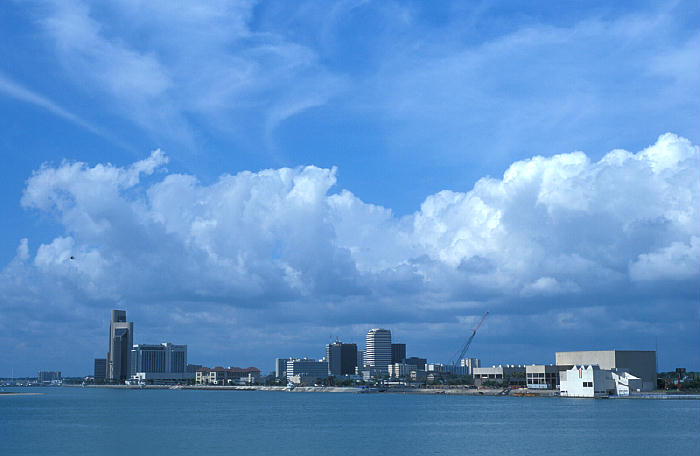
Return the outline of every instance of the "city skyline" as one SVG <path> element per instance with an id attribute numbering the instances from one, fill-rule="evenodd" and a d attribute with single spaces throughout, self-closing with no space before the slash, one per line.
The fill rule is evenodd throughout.
<path id="1" fill-rule="evenodd" d="M 407 344 L 407 354 L 447 363 L 460 348 L 486 311 L 490 313 L 469 351 L 488 365 L 495 363 L 548 363 L 554 350 L 658 350 L 660 371 L 683 367 L 697 372 L 700 289 L 700 110 L 699 3 L 694 1 L 572 4 L 489 2 L 288 2 L 268 0 L 171 7 L 168 2 L 106 3 L 75 2 L 6 2 L 0 5 L 0 108 L 4 121 L 0 126 L 0 209 L 0 362 L 1 376 L 33 374 L 40 369 L 84 376 L 104 354 L 108 311 L 122 308 L 137 325 L 135 343 L 185 342 L 189 359 L 204 366 L 229 362 L 269 370 L 279 356 L 323 356 L 323 347 L 335 337 L 363 346 L 368 328 L 390 328 L 395 342 Z"/>

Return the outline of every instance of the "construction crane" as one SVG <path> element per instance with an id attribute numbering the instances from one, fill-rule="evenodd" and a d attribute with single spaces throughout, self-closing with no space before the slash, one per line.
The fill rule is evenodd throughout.
<path id="1" fill-rule="evenodd" d="M 481 319 L 464 345 L 459 355 L 456 359 L 458 361 L 463 359 L 469 348 L 478 330 L 489 313 L 488 310 Z"/>

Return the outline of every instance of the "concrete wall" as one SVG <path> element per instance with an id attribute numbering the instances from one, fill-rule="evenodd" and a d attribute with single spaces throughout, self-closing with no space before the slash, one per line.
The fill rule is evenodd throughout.
<path id="1" fill-rule="evenodd" d="M 633 375 L 640 378 L 642 382 L 642 390 L 646 391 L 650 391 L 656 388 L 656 351 L 615 351 L 615 359 L 616 367 L 628 370 Z"/>

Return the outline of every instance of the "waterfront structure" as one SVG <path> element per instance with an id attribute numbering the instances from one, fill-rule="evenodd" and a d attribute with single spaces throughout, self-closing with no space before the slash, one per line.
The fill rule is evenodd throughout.
<path id="1" fill-rule="evenodd" d="M 318 379 L 324 379 L 328 377 L 328 363 L 325 361 L 319 361 L 307 358 L 290 358 L 287 362 L 286 367 L 287 379 L 290 380 L 293 376 L 302 375 Z"/>
<path id="2" fill-rule="evenodd" d="M 106 379 L 111 382 L 121 383 L 128 379 L 131 375 L 130 369 L 131 365 L 130 359 L 131 351 L 133 344 L 133 322 L 126 322 L 126 311 L 122 310 L 111 310 L 109 342 L 109 349 L 106 360 L 107 366 L 106 375 Z"/>
<path id="3" fill-rule="evenodd" d="M 228 367 L 226 368 L 219 366 L 212 368 L 203 367 L 197 370 L 195 377 L 195 381 L 197 385 L 215 385 L 222 386 L 234 384 L 251 383 L 255 382 L 260 376 L 260 369 L 253 367 L 249 367 L 244 369 L 239 367 Z"/>
<path id="4" fill-rule="evenodd" d="M 405 364 L 411 365 L 415 365 L 417 368 L 417 370 L 425 370 L 425 367 L 427 363 L 427 359 L 425 358 L 413 357 L 409 357 L 405 359 Z"/>
<path id="5" fill-rule="evenodd" d="M 537 389 L 554 389 L 558 387 L 559 383 L 559 368 L 555 365 L 528 365 L 526 368 L 526 384 L 528 388 Z"/>
<path id="6" fill-rule="evenodd" d="M 392 355 L 391 364 L 404 363 L 406 359 L 406 344 L 400 343 L 392 343 L 391 346 L 392 351 Z"/>
<path id="7" fill-rule="evenodd" d="M 602 369 L 596 365 L 576 365 L 571 368 L 560 372 L 560 395 L 564 397 L 607 397 L 611 395 L 628 396 L 631 391 L 641 391 L 643 384 L 642 380 L 623 369 Z"/>
<path id="8" fill-rule="evenodd" d="M 604 351 L 586 351 L 556 352 L 556 365 L 562 370 L 567 370 L 576 365 L 598 365 L 602 370 L 615 369 L 625 369 L 631 374 L 642 379 L 642 391 L 650 391 L 656 388 L 656 351 L 608 350 Z"/>
<path id="9" fill-rule="evenodd" d="M 39 384 L 53 384 L 60 383 L 62 379 L 61 372 L 59 371 L 39 371 L 37 375 L 37 380 Z"/>
<path id="10" fill-rule="evenodd" d="M 480 359 L 476 358 L 465 358 L 460 360 L 460 366 L 467 367 L 466 371 L 467 375 L 473 375 L 473 369 L 479 367 L 481 367 L 481 363 Z"/>
<path id="11" fill-rule="evenodd" d="M 166 342 L 159 344 L 140 344 L 134 345 L 131 351 L 131 371 L 134 373 L 138 372 L 165 373 L 181 373 L 186 372 L 187 358 L 187 345 L 177 345 Z"/>
<path id="12" fill-rule="evenodd" d="M 159 344 L 140 344 L 134 345 L 131 351 L 131 380 L 152 384 L 157 383 L 175 383 L 190 382 L 195 380 L 195 371 L 187 371 L 187 345 L 177 345 L 166 342 Z"/>
<path id="13" fill-rule="evenodd" d="M 337 341 L 333 343 L 326 345 L 326 359 L 328 366 L 328 374 L 333 376 L 348 375 L 354 374 L 357 366 L 357 348 L 356 344 L 344 343 Z"/>
<path id="14" fill-rule="evenodd" d="M 378 328 L 374 328 L 369 330 L 366 336 L 366 342 L 365 363 L 366 365 L 377 369 L 384 374 L 388 374 L 388 367 L 392 359 L 392 354 L 391 331 L 386 329 Z"/>
<path id="15" fill-rule="evenodd" d="M 506 386 L 510 385 L 519 386 L 525 386 L 525 367 L 520 365 L 501 365 L 497 366 L 473 368 L 474 382 L 476 386 L 482 386 L 484 382 L 491 381 Z"/>
<path id="16" fill-rule="evenodd" d="M 94 358 L 94 379 L 95 383 L 104 383 L 106 374 L 106 358 Z"/>
<path id="17" fill-rule="evenodd" d="M 286 368 L 287 361 L 290 359 L 286 358 L 276 358 L 275 361 L 275 377 L 279 379 L 284 378 L 286 378 L 286 373 L 287 367 Z"/>

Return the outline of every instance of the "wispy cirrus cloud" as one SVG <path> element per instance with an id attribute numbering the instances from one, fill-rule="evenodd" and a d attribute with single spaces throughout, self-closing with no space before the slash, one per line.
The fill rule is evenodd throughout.
<path id="1" fill-rule="evenodd" d="M 254 32 L 249 25 L 254 3 L 221 1 L 173 8 L 170 2 L 122 2 L 112 5 L 98 5 L 73 1 L 53 3 L 49 13 L 39 19 L 46 33 L 55 43 L 55 48 L 67 74 L 97 93 L 101 93 L 118 112 L 159 138 L 166 138 L 189 142 L 193 140 L 192 120 L 226 131 L 246 132 L 254 128 L 259 135 L 273 130 L 277 123 L 298 112 L 325 102 L 339 86 L 341 79 L 324 70 L 313 50 L 290 41 L 278 34 Z"/>

